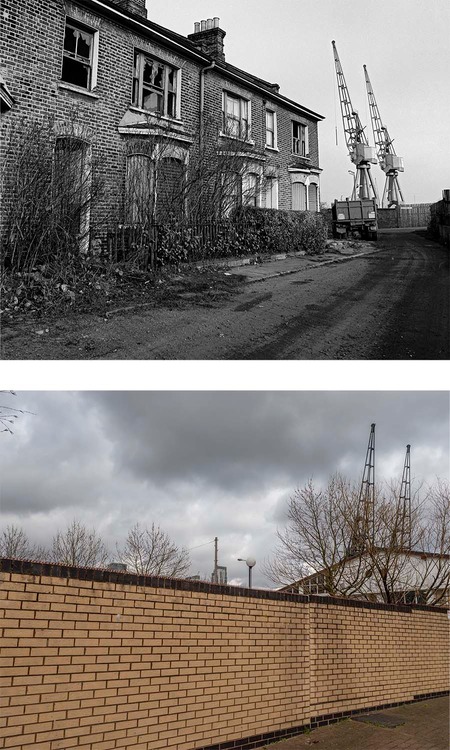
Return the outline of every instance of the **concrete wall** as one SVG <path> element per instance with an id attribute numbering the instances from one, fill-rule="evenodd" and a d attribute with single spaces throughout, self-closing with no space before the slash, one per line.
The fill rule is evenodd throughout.
<path id="1" fill-rule="evenodd" d="M 146 750 L 211 748 L 230 741 L 234 747 L 256 746 L 297 733 L 304 727 L 334 720 L 347 712 L 414 700 L 448 690 L 448 622 L 446 610 L 371 604 L 265 591 L 252 591 L 197 582 L 147 578 L 103 571 L 1 560 L 1 573 L 4 616 L 2 634 L 2 713 L 0 748 L 44 750 L 114 750 L 118 748 Z"/>

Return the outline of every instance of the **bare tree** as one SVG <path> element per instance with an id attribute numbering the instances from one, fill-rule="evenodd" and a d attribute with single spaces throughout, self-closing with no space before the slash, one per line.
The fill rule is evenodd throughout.
<path id="1" fill-rule="evenodd" d="M 29 539 L 26 533 L 18 526 L 13 524 L 7 526 L 2 532 L 0 536 L 0 556 L 7 558 L 34 560 L 40 560 L 45 559 L 46 555 L 45 549 L 42 546 L 33 544 Z"/>
<path id="2" fill-rule="evenodd" d="M 133 572 L 146 575 L 157 575 L 175 577 L 185 577 L 188 573 L 190 566 L 190 560 L 188 550 L 178 547 L 162 529 L 153 523 L 151 528 L 141 527 L 138 522 L 128 533 L 124 546 L 118 551 L 120 559 Z"/>
<path id="3" fill-rule="evenodd" d="M 387 602 L 414 601 L 430 604 L 444 603 L 448 597 L 450 586 L 450 505 L 448 484 L 439 482 L 429 489 L 426 498 L 419 502 L 417 496 L 413 500 L 411 514 L 400 496 L 399 488 L 392 484 L 383 486 L 375 495 L 374 504 L 375 529 L 372 528 L 372 509 L 365 503 L 362 509 L 359 500 L 359 489 L 337 474 L 329 480 L 326 490 L 317 489 L 311 481 L 304 487 L 297 490 L 289 502 L 287 512 L 287 526 L 277 532 L 278 543 L 274 558 L 266 563 L 266 573 L 271 580 L 282 585 L 295 584 L 294 589 L 309 593 L 326 593 L 333 596 L 356 596 L 360 598 Z"/>
<path id="4" fill-rule="evenodd" d="M 13 435 L 13 430 L 11 426 L 15 424 L 15 423 L 18 418 L 19 414 L 29 414 L 29 412 L 9 406 L 10 405 L 0 404 L 0 425 L 1 427 L 0 432 L 7 432 Z M 17 394 L 13 391 L 0 391 L 0 393 L 15 396 Z"/>
<path id="5" fill-rule="evenodd" d="M 204 116 L 201 124 L 193 135 L 193 141 L 188 151 L 174 145 L 174 140 L 165 131 L 164 121 L 149 115 L 149 135 L 144 138 L 134 139 L 128 144 L 125 205 L 125 223 L 138 224 L 144 228 L 154 223 L 164 223 L 186 219 L 192 222 L 210 221 L 228 216 L 236 206 L 256 204 L 256 195 L 263 189 L 263 179 L 260 166 L 261 154 L 255 153 L 253 147 L 227 133 L 222 132 L 219 141 L 219 127 L 215 119 Z"/>
<path id="6" fill-rule="evenodd" d="M 98 535 L 95 530 L 89 530 L 79 521 L 74 519 L 63 532 L 58 531 L 53 538 L 52 543 L 51 557 L 54 562 L 67 565 L 91 567 L 101 567 L 105 565 L 109 557 L 109 553 L 103 541 Z"/>

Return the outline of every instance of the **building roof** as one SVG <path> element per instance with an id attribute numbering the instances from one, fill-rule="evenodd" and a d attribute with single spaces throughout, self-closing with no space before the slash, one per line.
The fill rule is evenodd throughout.
<path id="1" fill-rule="evenodd" d="M 400 549 L 397 553 L 409 556 L 415 556 L 421 559 L 434 558 L 438 558 L 444 560 L 450 560 L 450 555 L 448 554 L 420 551 L 416 550 Z M 326 567 L 310 574 L 282 587 L 276 590 L 283 591 L 287 591 L 294 587 L 296 587 L 313 580 L 326 572 Z M 364 552 L 363 553 L 350 555 L 344 558 L 339 562 L 334 564 L 331 568 L 336 568 L 344 563 L 346 563 L 359 558 L 368 553 Z M 377 548 L 377 552 L 383 552 L 385 548 Z M 386 550 L 392 552 L 394 550 Z"/>
<path id="2" fill-rule="evenodd" d="M 218 72 L 232 80 L 243 83 L 251 88 L 283 106 L 304 116 L 317 121 L 324 120 L 323 116 L 278 93 L 278 85 L 263 80 L 226 62 L 217 61 L 203 52 L 191 41 L 186 37 L 163 27 L 143 17 L 129 12 L 119 6 L 112 0 L 73 0 L 78 4 L 101 13 L 121 24 L 151 38 L 178 53 L 202 63 L 207 67 L 213 63 Z"/>

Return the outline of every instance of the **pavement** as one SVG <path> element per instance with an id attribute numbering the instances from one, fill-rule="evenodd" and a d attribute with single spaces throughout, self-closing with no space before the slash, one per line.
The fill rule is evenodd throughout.
<path id="1" fill-rule="evenodd" d="M 244 276 L 248 282 L 255 282 L 299 272 L 303 270 L 346 261 L 376 252 L 380 249 L 376 243 L 366 242 L 338 243 L 344 246 L 337 250 L 331 248 L 322 254 L 314 256 L 299 254 L 283 254 L 266 257 L 258 260 L 251 258 L 242 259 L 229 262 L 226 273 Z"/>
<path id="2" fill-rule="evenodd" d="M 309 731 L 297 737 L 267 746 L 267 750 L 309 750 L 313 748 L 319 750 L 449 750 L 449 697 L 439 697 L 377 712 L 371 712 L 372 722 L 368 723 L 360 716 Z M 378 716 L 380 723 L 372 723 Z"/>

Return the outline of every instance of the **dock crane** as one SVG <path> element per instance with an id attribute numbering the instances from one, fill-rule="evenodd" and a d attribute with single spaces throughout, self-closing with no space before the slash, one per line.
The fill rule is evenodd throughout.
<path id="1" fill-rule="evenodd" d="M 371 427 L 360 491 L 357 503 L 357 512 L 355 522 L 355 528 L 352 529 L 352 537 L 349 545 L 347 549 L 347 555 L 353 555 L 363 551 L 367 544 L 373 544 L 375 537 L 375 428 L 376 426 L 374 422 Z"/>
<path id="2" fill-rule="evenodd" d="M 347 148 L 352 162 L 356 167 L 356 175 L 351 200 L 375 199 L 378 203 L 377 191 L 370 170 L 370 166 L 377 163 L 376 149 L 368 145 L 368 140 L 358 114 L 353 108 L 335 42 L 332 41 L 340 103 Z"/>
<path id="3" fill-rule="evenodd" d="M 411 467 L 410 456 L 411 446 L 407 444 L 400 491 L 400 506 L 399 510 L 401 514 L 401 547 L 411 549 L 412 539 L 412 516 L 411 493 Z"/>
<path id="4" fill-rule="evenodd" d="M 398 173 L 404 171 L 403 159 L 397 156 L 393 145 L 393 141 L 390 137 L 387 128 L 383 125 L 378 107 L 368 73 L 366 65 L 363 66 L 365 76 L 374 140 L 376 146 L 378 158 L 381 168 L 386 175 L 386 179 L 383 194 L 381 207 L 388 208 L 394 207 L 404 202 L 402 193 L 398 179 Z"/>

